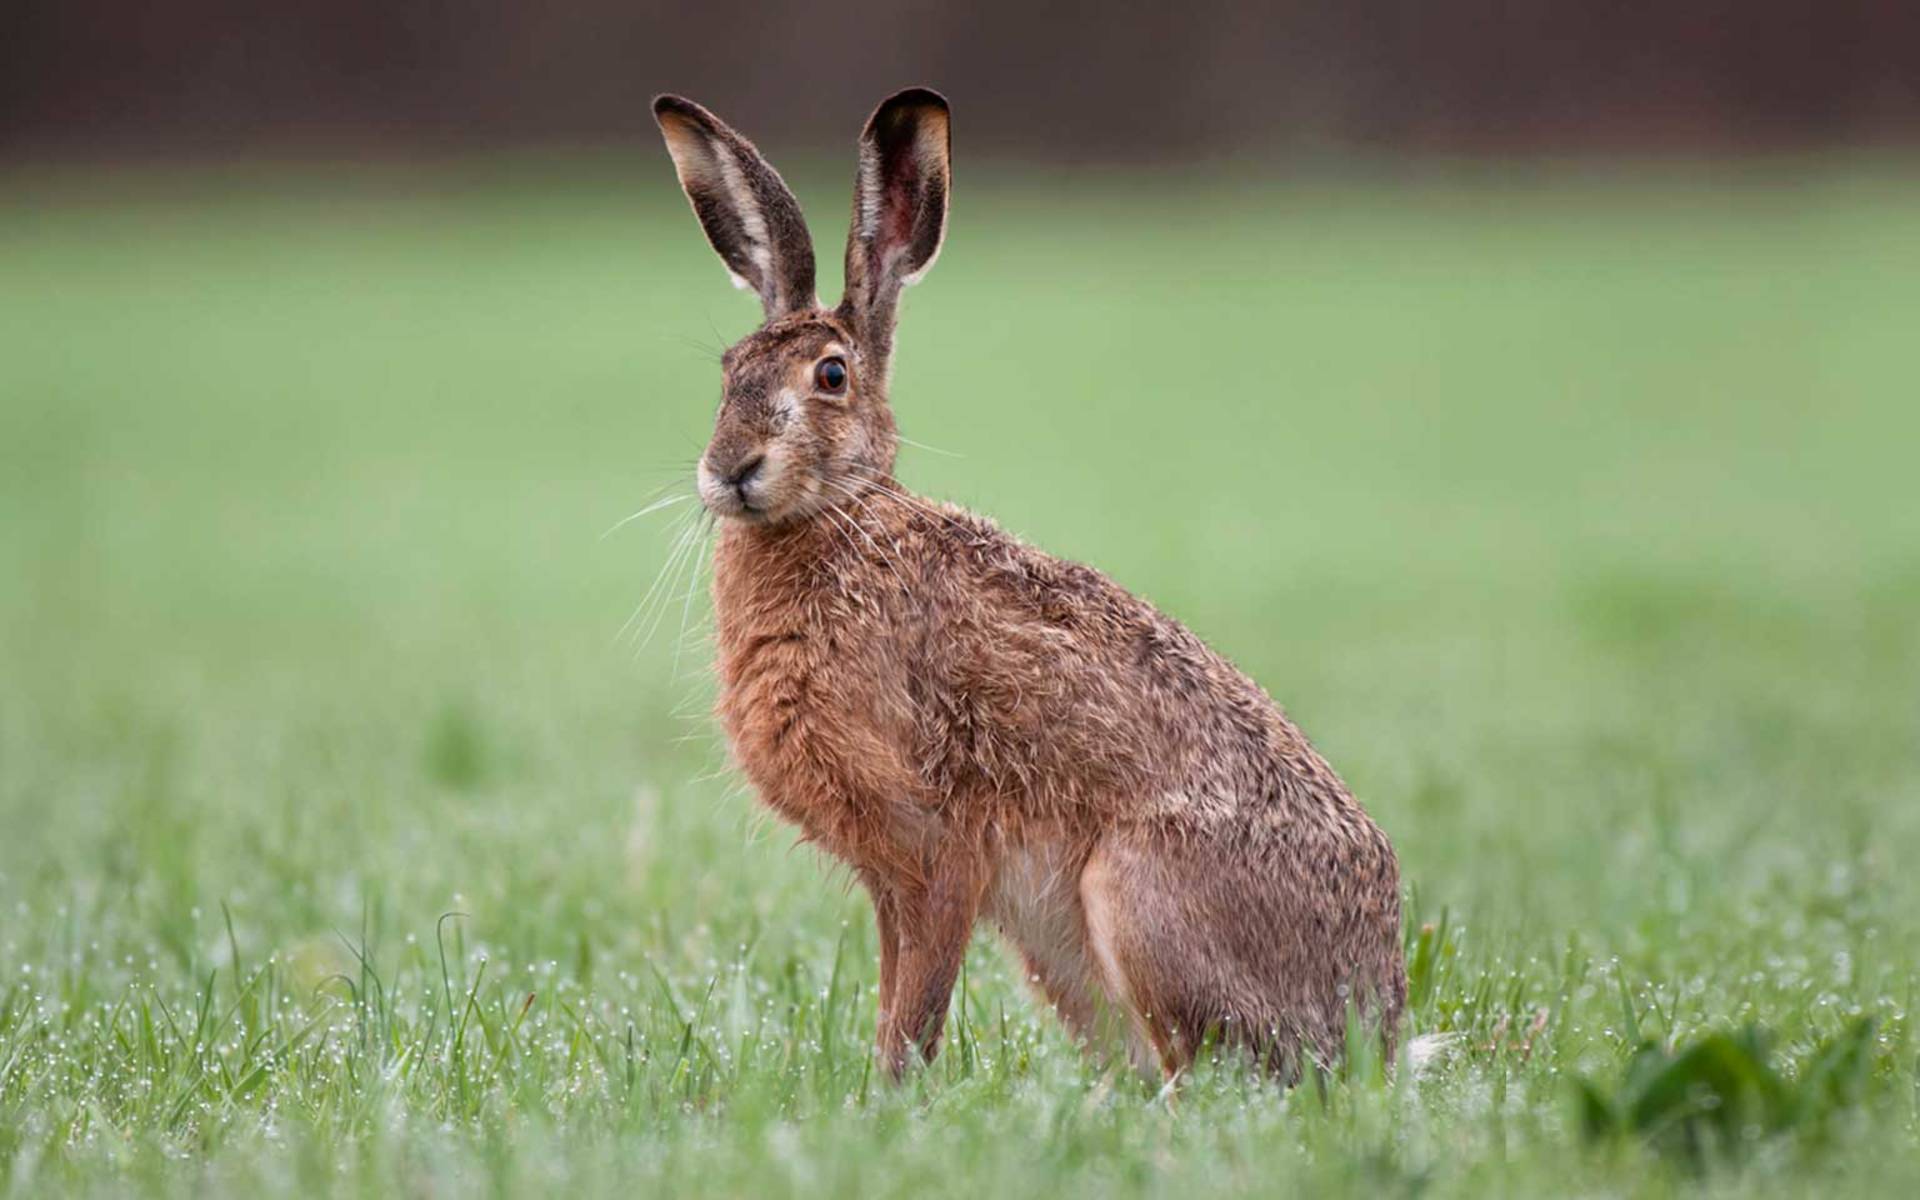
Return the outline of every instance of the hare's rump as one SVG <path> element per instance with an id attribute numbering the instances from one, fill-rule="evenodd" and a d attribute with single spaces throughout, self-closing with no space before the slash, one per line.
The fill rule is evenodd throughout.
<path id="1" fill-rule="evenodd" d="M 1116 831 L 1100 840 L 1082 871 L 1079 886 L 1089 950 L 1107 996 L 1131 1020 L 1135 1059 L 1175 1075 L 1210 1041 L 1250 1049 L 1284 1078 L 1298 1077 L 1301 1051 L 1324 1063 L 1339 1057 L 1351 1013 L 1391 1034 L 1405 998 L 1397 889 L 1365 887 L 1366 869 L 1333 877 L 1311 877 L 1320 864 L 1251 852 L 1246 844 L 1215 844 L 1213 838 L 1171 838 L 1150 832 Z M 1370 894 L 1343 894 L 1353 882 Z"/>

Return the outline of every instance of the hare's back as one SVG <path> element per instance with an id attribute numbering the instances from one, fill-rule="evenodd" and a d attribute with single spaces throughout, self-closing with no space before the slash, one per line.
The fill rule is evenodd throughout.
<path id="1" fill-rule="evenodd" d="M 929 578 L 937 581 L 933 626 L 923 642 L 947 750 L 974 754 L 974 767 L 996 786 L 1019 785 L 1043 802 L 1092 806 L 1138 818 L 1240 823 L 1264 809 L 1353 805 L 1338 777 L 1260 686 L 1173 618 L 1091 567 L 1047 554 L 971 515 L 955 515 Z"/>

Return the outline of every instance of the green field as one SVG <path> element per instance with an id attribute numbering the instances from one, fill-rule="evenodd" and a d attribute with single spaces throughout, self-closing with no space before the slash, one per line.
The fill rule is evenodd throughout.
<path id="1" fill-rule="evenodd" d="M 1465 1036 L 1429 1078 L 1365 1070 L 1284 1095 L 1224 1068 L 1200 1072 L 1174 1102 L 1083 1063 L 984 934 L 971 952 L 947 1053 L 899 1092 L 868 1073 L 875 961 L 863 898 L 743 793 L 707 716 L 704 596 L 691 569 L 666 577 L 655 635 L 637 650 L 621 625 L 665 563 L 680 508 L 601 534 L 692 464 L 719 394 L 715 352 L 757 317 L 725 280 L 650 145 L 626 165 L 523 160 L 430 173 L 13 177 L 0 180 L 0 1178 L 12 1195 L 59 1189 L 138 1193 L 1111 1195 L 1920 1191 L 1920 1085 L 1911 1020 L 1920 950 L 1920 432 L 1920 184 L 1898 172 L 1254 186 L 1088 175 L 1042 184 L 961 174 L 945 257 L 907 302 L 894 400 L 906 436 L 902 478 L 1112 575 L 1183 619 L 1267 685 L 1339 768 L 1400 849 L 1411 931 L 1431 922 L 1412 1025 Z M 1833 1119 L 1744 1132 L 1691 1160 L 1659 1138 L 1584 1138 L 1573 1080 L 1617 1090 L 1635 1044 L 1763 1026 L 1782 1075 L 1806 1078 L 1824 1038 L 1874 1017 L 1867 1060 Z M 847 185 L 838 170 L 801 180 L 829 265 L 838 259 Z"/>

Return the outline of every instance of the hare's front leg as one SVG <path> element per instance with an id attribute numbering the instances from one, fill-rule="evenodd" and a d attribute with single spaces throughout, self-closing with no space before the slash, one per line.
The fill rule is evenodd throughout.
<path id="1" fill-rule="evenodd" d="M 902 1077 L 915 1051 L 928 1063 L 936 1056 L 951 996 L 980 907 L 987 874 L 978 853 L 937 854 L 927 862 L 921 878 L 896 881 L 891 890 L 891 915 L 878 917 L 882 939 L 882 995 L 877 1051 L 883 1067 L 895 1081 Z M 896 946 L 889 986 L 886 944 L 889 920 L 894 925 Z M 876 901 L 877 915 L 883 907 Z"/>
<path id="2" fill-rule="evenodd" d="M 877 1024 L 883 1042 L 891 1021 L 895 999 L 899 957 L 899 928 L 898 905 L 892 889 L 881 876 L 868 872 L 861 872 L 862 877 L 873 905 L 878 943 L 879 965 Z"/>

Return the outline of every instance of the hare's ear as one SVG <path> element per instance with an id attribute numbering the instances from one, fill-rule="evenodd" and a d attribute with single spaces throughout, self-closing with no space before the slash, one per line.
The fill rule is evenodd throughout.
<path id="1" fill-rule="evenodd" d="M 815 265 L 811 242 L 798 202 L 779 175 L 748 141 L 703 107 L 680 97 L 662 94 L 652 105 L 682 186 L 709 241 L 738 285 L 760 295 L 768 320 L 815 304 Z"/>
<path id="2" fill-rule="evenodd" d="M 841 308 L 869 350 L 884 362 L 890 352 L 900 289 L 917 281 L 938 256 L 944 234 L 950 186 L 950 112 L 944 97 L 928 89 L 912 87 L 884 100 L 868 121 L 861 138 L 851 227 L 846 254 L 846 293 Z"/>

